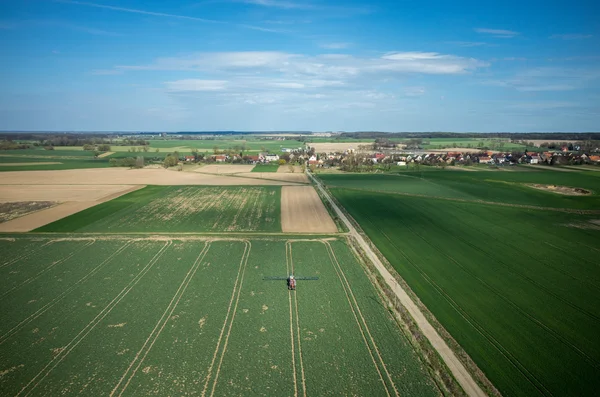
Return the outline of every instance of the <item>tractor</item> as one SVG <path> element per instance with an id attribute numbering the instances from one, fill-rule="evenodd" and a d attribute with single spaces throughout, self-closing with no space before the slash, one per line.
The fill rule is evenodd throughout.
<path id="1" fill-rule="evenodd" d="M 284 276 L 271 276 L 265 277 L 262 279 L 267 280 L 284 280 L 286 281 L 288 290 L 296 290 L 296 282 L 299 280 L 317 280 L 320 278 L 316 277 L 310 277 L 298 276 L 290 275 L 286 277 Z"/>

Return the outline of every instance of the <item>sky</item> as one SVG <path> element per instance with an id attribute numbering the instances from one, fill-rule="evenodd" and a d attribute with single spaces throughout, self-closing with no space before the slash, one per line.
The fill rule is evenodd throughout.
<path id="1" fill-rule="evenodd" d="M 456 131 L 461 132 L 600 131 L 600 3 L 594 0 L 445 1 L 323 0 L 142 0 L 0 0 L 0 130 L 117 131 Z"/>

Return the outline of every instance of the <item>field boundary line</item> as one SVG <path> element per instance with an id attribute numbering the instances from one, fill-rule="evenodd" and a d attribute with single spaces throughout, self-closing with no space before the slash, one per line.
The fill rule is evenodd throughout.
<path id="1" fill-rule="evenodd" d="M 388 370 L 384 360 L 381 356 L 380 352 L 368 326 L 368 323 L 364 317 L 348 280 L 335 254 L 335 252 L 329 241 L 323 241 L 323 244 L 325 244 L 329 250 L 329 251 L 339 270 L 339 272 L 343 278 L 347 286 L 347 288 L 353 301 L 357 311 L 361 319 L 365 329 L 372 343 L 376 353 L 391 384 L 397 397 L 399 393 L 394 382 L 392 377 Z"/>
<path id="2" fill-rule="evenodd" d="M 298 302 L 297 295 L 297 291 L 289 291 L 290 295 L 294 296 L 295 309 L 296 317 L 296 326 L 298 345 L 298 349 L 302 381 L 303 395 L 306 397 L 307 394 L 306 389 L 306 379 L 304 369 L 302 352 L 301 343 L 301 334 L 299 322 Z M 293 274 L 295 273 L 294 262 L 293 264 L 292 244 L 289 240 L 285 245 L 289 245 L 289 256 L 292 273 Z"/>
<path id="3" fill-rule="evenodd" d="M 240 277 L 243 267 L 245 270 L 245 264 L 250 253 L 251 245 L 248 240 L 244 240 L 245 246 L 240 263 L 229 304 L 225 320 L 219 336 L 214 354 L 210 366 L 209 366 L 205 382 L 201 395 L 203 397 L 206 395 L 209 383 L 211 378 L 214 365 L 221 347 L 221 343 L 230 315 L 234 316 L 231 311 L 238 287 L 241 281 Z M 211 391 L 211 395 L 213 394 L 216 386 L 216 380 Z M 220 371 L 220 365 L 222 361 L 222 353 L 221 360 L 218 365 Z M 233 323 L 233 317 L 232 319 L 230 325 Z M 237 303 L 235 307 L 237 308 Z M 229 330 L 230 332 L 231 326 Z"/>
<path id="4" fill-rule="evenodd" d="M 62 351 L 53 358 L 35 377 L 30 380 L 28 384 L 23 387 L 16 396 L 18 396 L 26 392 L 25 396 L 29 395 L 49 374 L 55 368 L 62 362 L 66 356 L 70 354 L 79 343 L 84 340 L 87 336 L 120 302 L 154 265 L 162 255 L 167 248 L 172 244 L 172 241 L 167 241 L 165 244 L 136 276 L 123 288 L 111 302 L 103 308 L 101 312 L 97 314 L 95 318 L 91 321 L 64 347 Z"/>
<path id="5" fill-rule="evenodd" d="M 297 383 L 296 364 L 295 359 L 295 346 L 293 328 L 293 313 L 292 304 L 291 291 L 288 290 L 289 311 L 290 329 L 290 335 L 292 354 L 293 383 L 294 387 L 294 396 L 296 397 L 298 396 Z M 289 249 L 291 248 L 286 241 L 285 247 L 286 249 L 286 271 L 288 276 L 290 273 L 290 268 Z"/>
<path id="6" fill-rule="evenodd" d="M 34 249 L 8 261 L 0 265 L 0 268 L 5 268 L 3 267 L 9 266 L 21 260 L 22 259 L 26 258 L 40 251 L 45 247 L 54 243 L 57 240 L 49 240 L 44 244 L 35 249 Z"/>
<path id="7" fill-rule="evenodd" d="M 75 250 L 66 256 L 53 263 L 38 273 L 22 282 L 22 283 L 8 290 L 1 295 L 0 294 L 0 299 L 6 297 L 4 296 L 10 295 L 13 291 L 17 290 L 30 283 L 34 281 L 47 272 L 51 270 L 58 265 L 68 260 L 86 248 L 95 243 L 96 239 L 92 239 L 92 240 L 83 246 Z"/>
<path id="8" fill-rule="evenodd" d="M 146 340 L 115 387 L 111 391 L 110 396 L 114 395 L 121 385 L 134 365 L 139 360 L 137 365 L 130 375 L 122 389 L 117 395 L 121 396 L 127 388 L 141 366 L 165 327 L 186 291 L 191 281 L 195 275 L 203 259 L 209 250 L 211 244 L 205 241 L 205 245 L 181 283 L 163 314 Z M 150 344 L 146 350 L 148 343 Z"/>
<path id="9" fill-rule="evenodd" d="M 111 261 L 115 256 L 122 252 L 125 248 L 131 244 L 131 241 L 128 241 L 87 274 L 72 285 L 69 288 L 26 318 L 10 330 L 0 337 L 0 345 L 4 343 L 13 334 L 18 331 L 24 326 L 37 318 L 43 314 L 76 288 L 78 285 L 94 275 L 107 263 Z"/>
<path id="10" fill-rule="evenodd" d="M 357 315 L 356 310 L 349 295 L 347 287 L 344 282 L 330 252 L 331 247 L 329 246 L 327 242 L 321 242 L 325 245 L 330 262 L 334 268 L 346 297 L 353 315 L 366 347 L 385 390 L 387 396 L 391 397 L 390 392 L 373 353 L 373 350 L 369 344 L 361 323 Z M 396 396 L 399 396 L 394 384 L 380 356 L 378 356 L 394 389 Z M 376 349 L 375 344 L 371 336 L 371 341 Z"/>

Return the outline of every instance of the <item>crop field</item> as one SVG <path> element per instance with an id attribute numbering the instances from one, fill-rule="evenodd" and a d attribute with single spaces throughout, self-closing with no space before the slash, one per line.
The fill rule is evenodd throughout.
<path id="1" fill-rule="evenodd" d="M 0 155 L 0 172 L 5 171 L 54 170 L 88 168 L 103 168 L 109 166 L 107 159 L 94 159 L 93 156 L 74 156 L 64 151 L 56 151 L 34 150 L 15 150 L 5 154 Z"/>
<path id="2" fill-rule="evenodd" d="M 37 229 L 46 232 L 212 232 L 222 232 L 281 231 L 280 210 L 281 187 L 277 186 L 268 187 L 248 186 L 209 187 L 203 186 L 149 186 L 105 203 L 100 204 Z"/>
<path id="3" fill-rule="evenodd" d="M 336 187 L 330 187 L 331 192 L 356 221 L 400 275 L 437 319 L 465 350 L 504 396 L 560 395 L 595 395 L 600 385 L 600 222 L 600 213 L 585 215 L 569 212 L 524 208 L 465 201 L 429 198 Z M 562 204 L 552 193 L 520 191 L 491 197 L 494 201 L 510 200 L 547 206 Z M 333 186 L 351 187 L 351 176 L 339 179 L 328 176 L 321 178 Z M 448 183 L 454 190 L 443 191 L 448 185 L 432 179 L 439 187 L 438 196 L 469 192 Z M 573 184 L 593 183 L 591 179 L 570 175 Z M 533 173 L 503 174 L 502 178 L 527 178 Z M 596 201 L 586 202 L 579 207 L 600 209 Z M 369 184 L 362 175 L 356 175 L 356 186 Z M 486 181 L 479 185 L 471 179 L 472 189 L 487 189 Z M 459 180 L 484 173 L 459 174 Z M 564 196 L 563 204 L 575 204 Z M 590 197 L 569 197 L 582 200 Z M 378 181 L 385 179 L 373 176 Z"/>
<path id="4" fill-rule="evenodd" d="M 280 165 L 274 164 L 258 164 L 250 171 L 253 172 L 270 172 L 274 173 L 278 172 L 279 166 Z"/>
<path id="5" fill-rule="evenodd" d="M 600 209 L 600 179 L 592 172 L 584 171 L 563 172 L 547 171 L 541 168 L 536 172 L 496 172 L 492 171 L 458 172 L 449 170 L 424 172 L 407 171 L 385 174 L 319 174 L 319 176 L 328 186 L 335 187 L 414 195 L 480 201 L 499 202 L 508 204 L 527 205 L 546 207 L 586 209 Z M 547 184 L 583 188 L 593 193 L 586 196 L 568 196 L 533 189 L 526 184 Z"/>
<path id="6" fill-rule="evenodd" d="M 332 395 L 440 396 L 435 383 L 391 317 L 353 254 L 343 240 L 212 239 L 159 237 L 134 239 L 114 236 L 109 238 L 60 238 L 32 236 L 0 240 L 1 259 L 0 308 L 4 318 L 0 325 L 0 387 L 3 395 L 228 395 Z M 285 276 L 290 272 L 307 276 L 318 276 L 320 280 L 298 281 L 297 291 L 288 291 L 284 281 L 262 280 L 269 276 Z"/>

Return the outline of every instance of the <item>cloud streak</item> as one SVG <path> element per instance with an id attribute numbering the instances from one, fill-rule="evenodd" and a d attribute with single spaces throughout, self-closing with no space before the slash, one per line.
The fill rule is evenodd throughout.
<path id="1" fill-rule="evenodd" d="M 594 36 L 590 34 L 553 34 L 548 38 L 555 39 L 571 40 L 586 39 L 591 38 Z"/>
<path id="2" fill-rule="evenodd" d="M 492 35 L 493 37 L 502 38 L 512 38 L 520 34 L 521 33 L 509 30 L 499 29 L 479 28 L 475 28 L 474 31 L 478 33 Z"/>

